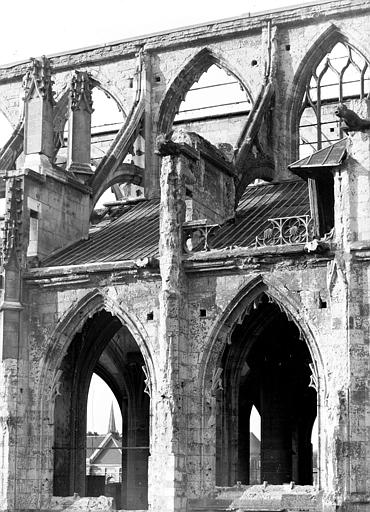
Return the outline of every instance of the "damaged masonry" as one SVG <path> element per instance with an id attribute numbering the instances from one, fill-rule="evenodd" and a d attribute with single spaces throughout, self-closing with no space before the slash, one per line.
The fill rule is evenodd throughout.
<path id="1" fill-rule="evenodd" d="M 369 376 L 370 254 L 370 48 L 370 1 L 329 1 L 225 20 L 0 67 L 0 110 L 13 125 L 13 134 L 0 151 L 2 212 L 0 360 L 0 509 L 4 511 L 129 510 L 172 512 L 276 510 L 322 512 L 370 510 L 370 411 Z M 92 374 L 100 376 L 116 396 L 122 416 L 122 437 L 112 428 L 86 464 L 87 401 Z M 103 480 L 100 497 L 86 468 L 97 467 L 105 443 L 112 443 L 120 456 L 116 485 Z M 253 433 L 252 414 L 261 418 L 258 436 Z"/>

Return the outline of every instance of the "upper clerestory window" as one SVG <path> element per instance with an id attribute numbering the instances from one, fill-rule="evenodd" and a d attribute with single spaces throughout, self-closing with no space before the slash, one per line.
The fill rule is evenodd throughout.
<path id="1" fill-rule="evenodd" d="M 368 62 L 360 53 L 347 43 L 338 42 L 313 71 L 311 78 L 307 84 L 300 112 L 300 123 L 299 127 L 300 143 L 300 159 L 308 156 L 314 151 L 325 147 L 342 138 L 338 121 L 334 114 L 334 106 L 340 103 L 347 103 L 353 99 L 365 98 L 369 96 L 370 88 L 370 71 Z"/>

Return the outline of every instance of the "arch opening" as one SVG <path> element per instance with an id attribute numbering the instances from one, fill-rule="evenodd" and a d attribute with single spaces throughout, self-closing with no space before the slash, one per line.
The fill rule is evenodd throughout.
<path id="1" fill-rule="evenodd" d="M 115 395 L 108 385 L 97 374 L 93 373 L 88 393 L 87 412 L 86 453 L 86 495 L 91 496 L 107 495 L 114 498 L 117 508 L 120 508 L 121 498 L 122 472 L 122 413 Z"/>
<path id="2" fill-rule="evenodd" d="M 102 494 L 113 498 L 116 509 L 147 509 L 148 499 L 149 414 L 150 401 L 146 389 L 145 363 L 140 349 L 128 328 L 115 316 L 102 309 L 87 320 L 80 331 L 75 334 L 60 365 L 60 380 L 54 408 L 54 469 L 53 494 L 57 496 L 69 496 L 77 493 L 81 496 L 98 496 Z M 87 407 L 90 385 L 93 374 L 99 376 L 108 386 L 119 404 L 122 421 L 122 433 L 118 432 L 117 425 L 113 427 L 110 420 L 108 431 L 104 433 L 97 446 L 98 439 L 87 436 Z M 89 443 L 94 445 L 95 450 L 91 452 Z M 99 410 L 99 404 L 95 404 L 95 410 Z"/>
<path id="3" fill-rule="evenodd" d="M 231 343 L 225 346 L 219 366 L 223 369 L 222 390 L 217 392 L 216 401 L 217 416 L 216 427 L 216 485 L 231 486 L 239 482 L 249 485 L 266 481 L 273 485 L 293 482 L 300 485 L 312 485 L 314 472 L 311 437 L 317 413 L 317 391 L 311 386 L 312 380 L 313 362 L 307 344 L 301 338 L 299 329 L 266 294 L 262 293 L 255 301 L 251 310 L 240 323 L 236 324 L 231 336 Z M 255 435 L 256 427 L 251 420 L 260 416 L 260 439 Z"/>
<path id="4" fill-rule="evenodd" d="M 249 441 L 249 484 L 259 484 L 261 480 L 261 417 L 258 411 L 253 404 L 251 411 L 249 421 L 249 430 L 250 434 Z"/>
<path id="5" fill-rule="evenodd" d="M 370 72 L 369 63 L 363 55 L 345 40 L 335 43 L 313 68 L 312 73 L 308 78 L 299 114 L 299 158 L 309 156 L 312 152 L 328 146 L 342 138 L 339 122 L 334 113 L 335 107 L 338 103 L 345 103 L 349 108 L 351 100 L 367 98 L 370 92 Z"/>
<path id="6" fill-rule="evenodd" d="M 246 90 L 236 76 L 217 64 L 211 64 L 189 88 L 179 106 L 178 111 L 173 121 L 173 128 L 182 128 L 187 131 L 192 131 L 197 133 L 214 144 L 229 144 L 234 146 L 251 108 L 251 100 Z"/>
<path id="7" fill-rule="evenodd" d="M 173 122 L 173 128 L 182 128 L 188 131 L 194 131 L 214 144 L 227 144 L 234 145 L 244 125 L 251 108 L 251 100 L 246 91 L 238 79 L 232 74 L 216 64 L 212 64 L 189 89 L 180 105 Z"/>

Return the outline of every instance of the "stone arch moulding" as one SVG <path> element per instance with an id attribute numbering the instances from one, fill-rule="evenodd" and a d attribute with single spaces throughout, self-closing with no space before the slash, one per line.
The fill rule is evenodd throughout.
<path id="1" fill-rule="evenodd" d="M 145 331 L 139 320 L 132 313 L 128 313 L 122 306 L 108 296 L 104 295 L 97 289 L 90 292 L 81 299 L 78 303 L 73 305 L 63 316 L 56 327 L 51 337 L 52 341 L 51 345 L 45 356 L 42 366 L 43 366 L 40 379 L 40 386 L 44 386 L 48 379 L 47 375 L 53 373 L 54 378 L 53 381 L 56 385 L 55 378 L 62 361 L 75 334 L 80 331 L 87 320 L 103 309 L 115 316 L 127 327 L 137 343 L 141 351 L 149 373 L 151 385 L 155 388 L 155 377 L 154 364 L 150 350 L 146 341 L 147 336 Z M 40 390 L 40 392 L 45 391 L 45 389 Z"/>
<path id="2" fill-rule="evenodd" d="M 368 51 L 364 48 L 362 43 L 352 34 L 350 35 L 332 23 L 326 25 L 322 32 L 315 41 L 311 44 L 301 62 L 294 76 L 290 92 L 286 95 L 290 99 L 287 106 L 288 118 L 288 131 L 291 135 L 291 149 L 290 162 L 294 161 L 298 156 L 298 116 L 305 90 L 306 84 L 312 73 L 312 71 L 337 43 L 341 42 L 349 44 L 355 50 L 359 53 L 370 63 Z"/>
<path id="3" fill-rule="evenodd" d="M 187 63 L 177 75 L 166 91 L 160 105 L 157 121 L 157 133 L 168 133 L 171 129 L 174 118 L 182 101 L 191 87 L 211 65 L 215 64 L 221 67 L 228 73 L 232 74 L 242 86 L 253 104 L 253 97 L 249 88 L 238 71 L 234 69 L 220 53 L 207 48 L 203 48 L 189 59 Z"/>
<path id="4" fill-rule="evenodd" d="M 147 336 L 143 327 L 138 319 L 133 314 L 129 313 L 119 304 L 96 289 L 88 293 L 76 304 L 72 305 L 59 322 L 50 338 L 52 340 L 48 350 L 40 364 L 40 378 L 36 395 L 40 413 L 38 418 L 39 424 L 39 437 L 38 441 L 40 452 L 45 451 L 51 454 L 52 436 L 45 432 L 45 419 L 49 418 L 48 423 L 50 428 L 52 424 L 55 399 L 60 393 L 59 388 L 61 375 L 60 366 L 75 335 L 83 326 L 88 319 L 103 309 L 115 316 L 127 327 L 137 343 L 144 358 L 147 375 L 147 380 L 153 393 L 156 388 L 155 365 L 148 345 L 146 340 Z M 49 469 L 43 466 L 40 457 L 38 463 L 39 474 L 48 473 Z M 39 494 L 40 500 L 42 495 L 42 477 L 39 481 Z"/>
<path id="5" fill-rule="evenodd" d="M 214 415 L 212 403 L 212 397 L 217 389 L 221 375 L 220 360 L 224 349 L 230 338 L 236 324 L 242 322 L 255 303 L 259 303 L 259 297 L 264 293 L 284 312 L 289 320 L 294 322 L 298 329 L 301 337 L 306 343 L 312 359 L 313 383 L 317 389 L 318 405 L 318 413 L 320 413 L 321 398 L 326 397 L 326 377 L 322 358 L 317 341 L 318 335 L 306 321 L 301 313 L 301 305 L 291 294 L 287 296 L 287 289 L 282 283 L 275 279 L 269 279 L 259 275 L 252 278 L 235 296 L 214 323 L 207 337 L 208 342 L 200 365 L 199 380 L 199 386 L 202 398 L 202 438 L 210 437 L 206 432 L 210 418 Z M 201 487 L 205 488 L 203 473 Z M 202 450 L 201 459 L 204 455 Z"/>
<path id="6" fill-rule="evenodd" d="M 111 168 L 105 177 L 105 181 L 101 182 L 97 180 L 92 182 L 92 189 L 93 193 L 92 197 L 91 210 L 92 211 L 100 197 L 107 189 L 115 184 L 119 183 L 128 182 L 140 185 L 143 183 L 143 169 L 139 167 L 134 164 L 123 163 L 115 168 Z"/>
<path id="7" fill-rule="evenodd" d="M 101 73 L 93 69 L 88 70 L 92 77 L 97 83 L 97 87 L 105 93 L 107 97 L 112 99 L 116 104 L 118 109 L 126 119 L 129 107 L 127 103 L 120 93 L 120 91 L 112 84 L 110 80 Z"/>

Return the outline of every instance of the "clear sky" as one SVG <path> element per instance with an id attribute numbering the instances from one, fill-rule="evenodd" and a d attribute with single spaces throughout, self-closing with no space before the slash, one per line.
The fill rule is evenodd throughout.
<path id="1" fill-rule="evenodd" d="M 305 3 L 294 0 L 186 0 L 180 3 L 169 0 L 65 0 L 58 1 L 42 0 L 3 0 L 1 7 L 2 26 L 0 33 L 0 65 L 6 63 L 87 46 L 100 44 L 168 29 L 251 13 Z"/>

